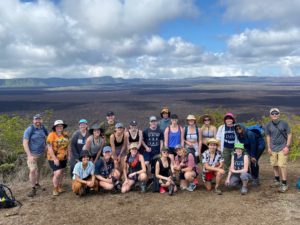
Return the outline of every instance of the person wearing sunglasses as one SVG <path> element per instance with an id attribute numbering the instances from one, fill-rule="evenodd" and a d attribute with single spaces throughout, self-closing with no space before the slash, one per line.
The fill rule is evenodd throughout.
<path id="1" fill-rule="evenodd" d="M 280 119 L 280 112 L 278 108 L 272 108 L 270 111 L 270 122 L 266 125 L 265 130 L 266 135 L 267 145 L 268 152 L 270 156 L 270 161 L 273 168 L 275 178 L 274 179 L 274 183 L 271 187 L 279 187 L 279 192 L 283 193 L 288 190 L 287 179 L 287 165 L 288 155 L 291 143 L 292 135 L 291 130 L 287 122 Z"/>
<path id="2" fill-rule="evenodd" d="M 208 143 L 207 143 L 209 139 L 217 137 L 216 136 L 217 130 L 215 126 L 214 127 L 215 121 L 215 120 L 212 116 L 208 114 L 204 114 L 204 115 L 200 117 L 200 123 L 202 123 L 201 130 L 201 137 L 202 141 L 201 152 L 202 153 L 206 150 L 208 149 Z"/>

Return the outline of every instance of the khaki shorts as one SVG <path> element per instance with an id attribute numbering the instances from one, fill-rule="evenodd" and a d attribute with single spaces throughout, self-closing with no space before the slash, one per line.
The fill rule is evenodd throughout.
<path id="1" fill-rule="evenodd" d="M 30 163 L 27 159 L 27 163 L 29 170 L 33 170 L 38 169 L 39 172 L 44 165 L 45 161 L 45 156 L 46 155 L 42 154 L 38 156 L 35 156 L 33 161 L 31 162 Z"/>
<path id="2" fill-rule="evenodd" d="M 284 155 L 283 151 L 279 151 L 281 152 L 272 152 L 272 154 L 270 158 L 270 162 L 272 166 L 285 167 L 287 167 L 288 155 Z"/>

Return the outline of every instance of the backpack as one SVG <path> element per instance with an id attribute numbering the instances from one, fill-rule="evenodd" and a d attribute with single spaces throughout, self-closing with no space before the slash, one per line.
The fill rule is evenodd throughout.
<path id="1" fill-rule="evenodd" d="M 11 208 L 17 206 L 18 204 L 20 208 L 23 205 L 18 201 L 16 200 L 12 193 L 11 189 L 5 185 L 4 184 L 0 184 L 0 208 Z"/>
<path id="2" fill-rule="evenodd" d="M 184 129 L 184 140 L 186 140 L 186 138 L 188 130 L 188 126 L 185 126 Z M 199 141 L 199 131 L 197 126 L 195 126 L 197 138 L 197 141 Z"/>
<path id="3" fill-rule="evenodd" d="M 247 127 L 247 130 L 249 130 L 253 132 L 261 137 L 264 137 L 265 134 L 264 129 L 261 125 L 257 124 L 255 125 L 254 125 Z"/>
<path id="4" fill-rule="evenodd" d="M 33 124 L 30 126 L 31 131 L 30 129 L 29 140 L 28 138 L 29 142 L 33 134 L 35 128 Z M 41 128 L 42 128 L 44 133 L 46 137 L 48 136 L 48 132 L 44 125 L 42 125 Z"/>
<path id="5" fill-rule="evenodd" d="M 297 181 L 296 186 L 299 190 L 300 188 L 300 176 Z"/>

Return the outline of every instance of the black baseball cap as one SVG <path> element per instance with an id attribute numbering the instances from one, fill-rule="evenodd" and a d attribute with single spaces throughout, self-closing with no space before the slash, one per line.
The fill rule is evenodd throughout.
<path id="1" fill-rule="evenodd" d="M 130 123 L 131 126 L 137 126 L 137 121 L 136 120 L 132 120 Z"/>
<path id="2" fill-rule="evenodd" d="M 106 116 L 111 116 L 115 115 L 113 111 L 110 111 L 106 113 Z"/>

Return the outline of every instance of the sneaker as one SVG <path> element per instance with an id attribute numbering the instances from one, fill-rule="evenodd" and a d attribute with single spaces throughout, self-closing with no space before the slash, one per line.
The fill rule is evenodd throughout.
<path id="1" fill-rule="evenodd" d="M 273 188 L 280 187 L 281 186 L 281 182 L 277 180 L 274 180 L 273 184 L 272 184 L 269 186 Z"/>
<path id="2" fill-rule="evenodd" d="M 53 191 L 53 196 L 59 196 L 58 188 L 54 188 Z"/>
<path id="3" fill-rule="evenodd" d="M 252 186 L 256 187 L 260 185 L 259 179 L 257 178 L 258 179 L 253 179 L 252 182 Z"/>
<path id="4" fill-rule="evenodd" d="M 219 195 L 222 195 L 222 191 L 218 188 L 215 188 L 214 190 L 214 194 L 215 193 Z"/>
<path id="5" fill-rule="evenodd" d="M 288 189 L 288 185 L 287 184 L 283 184 L 280 186 L 278 191 L 281 193 L 285 193 Z"/>
<path id="6" fill-rule="evenodd" d="M 187 187 L 180 186 L 180 190 L 182 191 L 187 190 Z"/>
<path id="7" fill-rule="evenodd" d="M 244 195 L 246 195 L 248 192 L 248 188 L 244 186 L 242 186 L 241 190 L 241 194 Z"/>
<path id="8" fill-rule="evenodd" d="M 159 192 L 161 193 L 165 193 L 166 191 L 164 187 L 160 187 Z"/>
<path id="9" fill-rule="evenodd" d="M 26 195 L 29 197 L 34 197 L 36 194 L 36 188 L 32 188 L 32 190 Z"/>
<path id="10" fill-rule="evenodd" d="M 191 192 L 195 190 L 196 186 L 194 183 L 190 183 L 188 187 L 187 186 L 187 190 Z"/>
<path id="11" fill-rule="evenodd" d="M 171 195 L 173 195 L 174 190 L 174 186 L 172 185 L 170 185 L 169 188 L 168 194 Z"/>
<path id="12" fill-rule="evenodd" d="M 195 178 L 193 182 L 196 186 L 200 183 L 199 182 L 197 178 Z"/>

